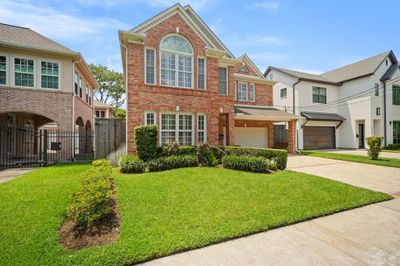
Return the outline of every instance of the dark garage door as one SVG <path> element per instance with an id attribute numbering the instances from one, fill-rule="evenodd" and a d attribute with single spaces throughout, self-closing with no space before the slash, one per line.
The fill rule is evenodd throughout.
<path id="1" fill-rule="evenodd" d="M 304 149 L 334 149 L 335 147 L 335 127 L 304 127 L 303 130 L 303 137 Z"/>

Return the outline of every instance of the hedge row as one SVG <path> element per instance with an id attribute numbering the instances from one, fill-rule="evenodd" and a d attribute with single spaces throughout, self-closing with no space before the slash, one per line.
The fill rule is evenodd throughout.
<path id="1" fill-rule="evenodd" d="M 237 156 L 235 155 L 227 155 L 222 158 L 222 161 L 224 168 L 239 170 L 244 171 L 260 173 L 264 173 L 268 172 L 269 168 L 269 161 L 263 157 L 259 157 L 248 155 Z"/>
<path id="2" fill-rule="evenodd" d="M 391 144 L 387 145 L 386 149 L 391 150 L 400 150 L 400 144 Z"/>
<path id="3" fill-rule="evenodd" d="M 93 162 L 89 170 L 83 173 L 83 178 L 80 189 L 71 196 L 71 203 L 68 209 L 67 215 L 78 225 L 84 227 L 89 227 L 101 219 L 111 214 L 112 210 L 110 202 L 110 198 L 112 194 L 111 173 L 112 169 L 110 164 L 111 163 L 105 160 L 98 160 Z"/>
<path id="4" fill-rule="evenodd" d="M 190 167 L 194 167 L 198 165 L 197 158 L 196 156 L 192 155 L 170 155 L 172 156 L 165 157 L 161 157 L 157 159 L 155 159 L 149 162 L 149 172 L 154 172 L 167 170 L 179 168 Z"/>

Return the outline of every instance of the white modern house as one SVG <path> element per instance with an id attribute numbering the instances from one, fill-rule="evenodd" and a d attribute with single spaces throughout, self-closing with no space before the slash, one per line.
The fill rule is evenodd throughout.
<path id="1" fill-rule="evenodd" d="M 282 109 L 301 117 L 297 123 L 297 149 L 362 148 L 366 148 L 366 138 L 373 135 L 384 136 L 384 145 L 395 143 L 400 143 L 400 73 L 399 64 L 393 52 L 389 51 L 318 75 L 270 66 L 264 73 L 265 77 L 277 82 L 273 89 L 273 101 L 274 107 Z"/>

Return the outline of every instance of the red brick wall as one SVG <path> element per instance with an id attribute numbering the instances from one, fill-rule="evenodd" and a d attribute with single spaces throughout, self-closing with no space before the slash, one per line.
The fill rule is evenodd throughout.
<path id="1" fill-rule="evenodd" d="M 241 63 L 237 64 L 234 68 L 236 73 L 247 75 L 255 76 L 259 76 L 258 75 L 247 62 L 246 60 L 242 60 Z M 249 71 L 241 71 L 239 70 L 242 65 L 246 66 L 248 70 Z"/>
<path id="2" fill-rule="evenodd" d="M 0 113 L 19 112 L 31 113 L 46 117 L 57 123 L 59 129 L 68 130 L 72 130 L 72 93 L 34 89 L 8 88 L 0 88 Z"/>
<path id="3" fill-rule="evenodd" d="M 273 93 L 271 85 L 255 83 L 255 98 L 256 96 L 255 102 L 245 101 L 240 101 L 236 100 L 235 103 L 236 104 L 252 105 L 271 106 L 273 105 L 272 93 Z M 235 81 L 239 82 L 239 79 Z"/>
<path id="4" fill-rule="evenodd" d="M 86 103 L 85 100 L 77 96 L 75 96 L 75 122 L 80 116 L 83 120 L 85 127 L 88 121 L 90 123 L 90 127 L 93 131 L 94 127 L 94 123 L 93 118 L 94 116 L 93 111 L 93 107 Z"/>
<path id="5" fill-rule="evenodd" d="M 207 57 L 206 61 L 207 65 L 207 87 L 205 91 L 196 89 L 197 81 L 196 75 L 197 71 L 196 63 L 198 55 L 205 56 L 205 44 L 187 24 L 183 20 L 179 15 L 175 15 L 162 23 L 146 32 L 146 36 L 145 47 L 152 47 L 156 49 L 156 80 L 159 84 L 159 53 L 158 49 L 160 41 L 165 35 L 176 32 L 176 27 L 179 27 L 179 33 L 187 38 L 190 42 L 194 50 L 194 77 L 193 81 L 194 89 L 175 88 L 156 85 L 150 85 L 144 84 L 144 46 L 131 43 L 128 44 L 128 93 L 127 108 L 128 114 L 127 118 L 128 134 L 128 152 L 134 152 L 134 127 L 144 123 L 144 111 L 157 111 L 157 121 L 159 124 L 159 112 L 175 112 L 178 105 L 181 112 L 188 112 L 196 114 L 204 112 L 207 116 L 207 141 L 211 144 L 219 144 L 219 132 L 218 123 L 220 113 L 228 113 L 229 135 L 228 143 L 233 144 L 234 136 L 233 85 L 233 67 L 228 67 L 228 86 L 229 96 L 218 96 L 218 59 Z M 196 136 L 197 132 L 193 135 Z"/>

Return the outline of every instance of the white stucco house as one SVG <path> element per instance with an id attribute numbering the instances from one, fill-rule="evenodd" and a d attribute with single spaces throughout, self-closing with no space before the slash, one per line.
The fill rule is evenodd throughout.
<path id="1" fill-rule="evenodd" d="M 317 75 L 271 66 L 265 71 L 264 76 L 277 82 L 273 89 L 273 103 L 276 108 L 280 108 L 301 117 L 297 124 L 297 149 L 366 148 L 366 138 L 373 135 L 384 136 L 384 146 L 394 143 L 400 143 L 400 73 L 399 64 L 393 52 L 388 51 L 355 63 Z"/>

